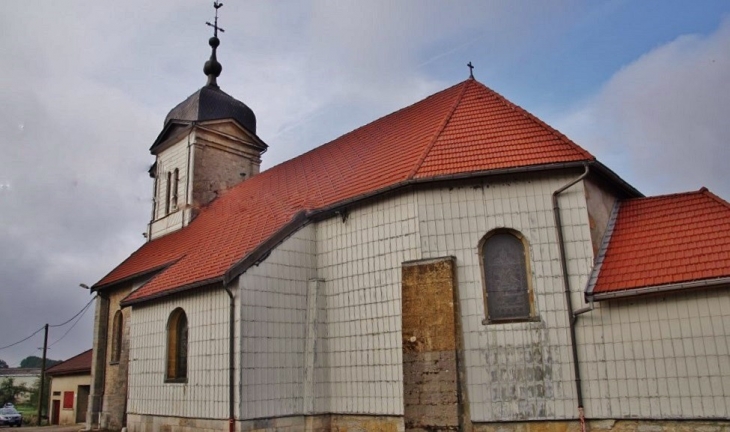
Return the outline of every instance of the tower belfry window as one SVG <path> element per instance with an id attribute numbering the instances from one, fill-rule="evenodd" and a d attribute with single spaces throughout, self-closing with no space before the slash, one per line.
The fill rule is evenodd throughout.
<path id="1" fill-rule="evenodd" d="M 178 208 L 178 196 L 179 174 L 179 169 L 175 168 L 174 173 L 172 187 L 172 209 L 175 210 Z"/>
<path id="2" fill-rule="evenodd" d="M 167 173 L 166 190 L 166 198 L 165 213 L 166 215 L 170 213 L 171 195 L 171 183 L 172 173 L 168 171 Z"/>

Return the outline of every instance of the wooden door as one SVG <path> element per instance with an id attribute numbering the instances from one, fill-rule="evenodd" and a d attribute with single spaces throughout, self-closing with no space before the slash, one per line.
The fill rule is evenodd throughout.
<path id="1" fill-rule="evenodd" d="M 76 423 L 83 423 L 86 421 L 86 417 L 88 405 L 88 401 L 90 390 L 90 386 L 87 385 L 83 386 L 78 386 L 77 391 L 76 416 Z"/>
<path id="2" fill-rule="evenodd" d="M 60 400 L 53 400 L 52 402 L 51 423 L 53 425 L 57 425 L 59 424 L 60 404 Z"/>

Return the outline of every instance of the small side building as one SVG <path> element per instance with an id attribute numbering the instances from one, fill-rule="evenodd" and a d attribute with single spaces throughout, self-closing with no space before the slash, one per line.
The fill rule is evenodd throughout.
<path id="1" fill-rule="evenodd" d="M 14 385 L 25 385 L 28 389 L 32 388 L 40 377 L 41 372 L 41 368 L 7 368 L 3 369 L 0 369 L 0 384 L 7 379 L 12 379 Z M 19 404 L 26 403 L 29 399 L 29 392 L 19 394 L 15 402 Z"/>
<path id="2" fill-rule="evenodd" d="M 68 425 L 85 422 L 90 390 L 91 374 L 92 350 L 90 349 L 48 369 L 45 373 L 51 378 L 50 387 L 51 393 L 48 410 L 50 423 L 54 425 Z"/>

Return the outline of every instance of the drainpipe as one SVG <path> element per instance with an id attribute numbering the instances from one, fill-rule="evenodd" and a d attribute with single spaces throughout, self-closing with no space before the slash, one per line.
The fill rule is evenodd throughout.
<path id="1" fill-rule="evenodd" d="M 562 224 L 558 199 L 558 196 L 566 190 L 587 177 L 589 173 L 589 164 L 584 165 L 585 170 L 582 175 L 555 191 L 552 196 L 552 203 L 560 255 L 561 266 L 569 323 L 570 336 L 574 369 L 576 394 L 578 403 L 578 409 L 581 428 L 581 432 L 585 432 L 586 428 L 580 372 L 579 368 L 577 347 L 575 331 L 575 320 L 571 299 L 571 293 L 564 242 Z"/>
<path id="2" fill-rule="evenodd" d="M 227 284 L 224 283 L 223 287 L 229 297 L 229 362 L 229 432 L 235 432 L 235 375 L 234 371 L 235 367 L 235 355 L 234 351 L 235 347 L 235 301 L 234 296 Z"/>

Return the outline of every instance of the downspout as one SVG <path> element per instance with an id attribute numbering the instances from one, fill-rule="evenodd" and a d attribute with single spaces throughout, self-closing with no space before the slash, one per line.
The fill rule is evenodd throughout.
<path id="1" fill-rule="evenodd" d="M 570 336 L 575 379 L 576 397 L 577 395 L 579 418 L 582 432 L 586 431 L 582 390 L 575 330 L 575 320 L 571 299 L 571 293 L 564 242 L 562 224 L 558 199 L 558 196 L 566 190 L 587 177 L 589 173 L 589 164 L 584 165 L 585 170 L 582 175 L 555 191 L 552 196 L 552 202 L 558 242 L 563 280 L 569 323 Z"/>
<path id="2" fill-rule="evenodd" d="M 223 287 L 229 297 L 230 302 L 229 305 L 229 377 L 229 432 L 235 432 L 235 355 L 234 351 L 235 347 L 235 301 L 234 296 L 227 284 L 224 283 Z"/>

